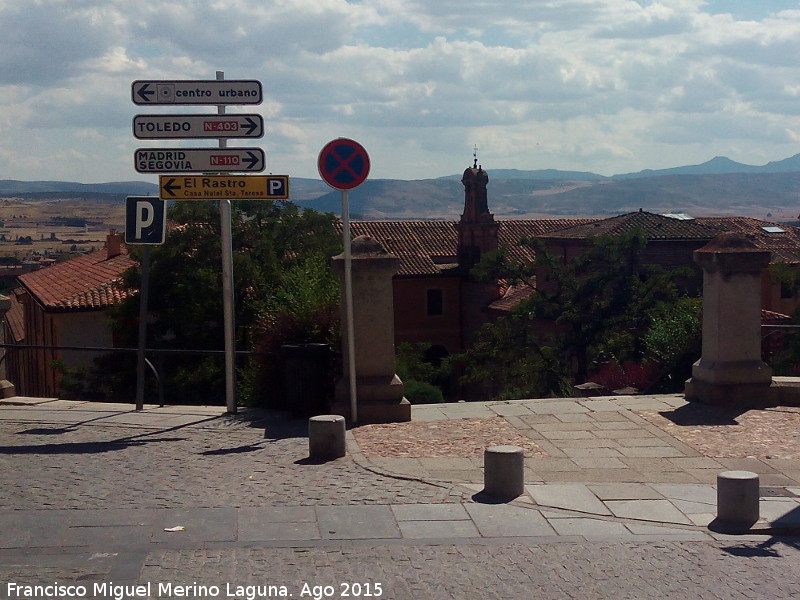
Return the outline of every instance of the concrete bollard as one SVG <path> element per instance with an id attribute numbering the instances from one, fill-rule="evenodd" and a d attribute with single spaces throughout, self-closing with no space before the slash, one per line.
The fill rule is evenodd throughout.
<path id="1" fill-rule="evenodd" d="M 726 471 L 717 475 L 717 518 L 721 523 L 740 526 L 749 528 L 758 521 L 760 515 L 759 504 L 760 491 L 759 486 L 759 478 L 757 474 L 747 471 Z"/>
<path id="2" fill-rule="evenodd" d="M 346 455 L 345 429 L 345 417 L 338 415 L 320 415 L 309 418 L 309 455 L 311 459 L 324 460 L 332 460 Z"/>
<path id="3" fill-rule="evenodd" d="M 507 445 L 488 447 L 484 452 L 484 492 L 488 495 L 509 500 L 517 497 L 524 493 L 524 456 L 522 447 Z"/>

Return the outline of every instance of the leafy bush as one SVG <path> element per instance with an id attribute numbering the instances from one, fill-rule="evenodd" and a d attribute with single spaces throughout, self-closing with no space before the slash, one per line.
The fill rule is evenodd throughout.
<path id="1" fill-rule="evenodd" d="M 414 402 L 408 395 L 408 387 L 410 382 L 413 390 L 417 384 L 424 384 L 436 390 L 438 399 L 433 402 L 444 402 L 444 392 L 448 387 L 450 376 L 450 362 L 446 359 L 439 361 L 437 365 L 429 359 L 431 344 L 418 344 L 402 343 L 396 347 L 396 364 L 397 374 L 406 386 L 406 397 L 413 403 L 430 403 L 426 401 Z M 429 391 L 424 393 L 426 397 L 430 395 Z"/>
<path id="2" fill-rule="evenodd" d="M 439 388 L 431 384 L 410 379 L 404 382 L 405 396 L 411 404 L 427 404 L 444 403 L 444 398 L 442 393 Z"/>

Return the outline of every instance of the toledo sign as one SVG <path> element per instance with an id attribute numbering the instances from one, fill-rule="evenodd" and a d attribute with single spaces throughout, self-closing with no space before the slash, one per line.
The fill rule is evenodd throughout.
<path id="1" fill-rule="evenodd" d="M 175 115 L 136 115 L 133 120 L 133 135 L 139 139 L 174 139 L 207 138 L 225 139 L 240 138 L 258 138 L 264 135 L 264 124 L 263 117 L 258 114 L 242 114 L 220 115 L 177 114 Z"/>

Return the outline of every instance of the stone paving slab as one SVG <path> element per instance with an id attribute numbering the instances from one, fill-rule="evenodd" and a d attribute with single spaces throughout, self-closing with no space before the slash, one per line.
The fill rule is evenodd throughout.
<path id="1" fill-rule="evenodd" d="M 400 521 L 398 524 L 402 537 L 407 540 L 433 540 L 461 538 L 477 539 L 482 537 L 481 533 L 472 520 L 437 520 L 435 521 Z"/>
<path id="2" fill-rule="evenodd" d="M 668 500 L 610 500 L 605 502 L 606 507 L 616 516 L 621 518 L 668 523 L 691 525 L 691 520 L 687 517 Z"/>
<path id="3" fill-rule="evenodd" d="M 587 485 L 587 487 L 600 501 L 613 500 L 633 500 L 660 499 L 664 497 L 654 486 L 638 483 L 613 483 L 611 484 L 599 484 Z"/>
<path id="4" fill-rule="evenodd" d="M 553 518 L 549 519 L 549 523 L 559 535 L 574 535 L 583 537 L 588 540 L 597 539 L 601 539 L 605 540 L 614 538 L 633 539 L 634 535 L 623 523 L 583 517 L 566 517 L 562 518 Z"/>
<path id="5" fill-rule="evenodd" d="M 516 506 L 504 504 L 491 505 L 483 504 L 468 504 L 466 509 L 476 527 L 483 537 L 496 538 L 544 536 L 555 536 L 555 531 L 547 521 L 539 512 Z"/>
<path id="6" fill-rule="evenodd" d="M 587 486 L 580 484 L 540 484 L 526 486 L 526 490 L 536 503 L 541 506 L 557 507 L 584 513 L 600 515 L 607 515 L 611 514 L 607 507 Z"/>
<path id="7" fill-rule="evenodd" d="M 375 540 L 432 540 L 468 537 L 494 539 L 567 536 L 597 539 L 605 532 L 617 537 L 624 522 L 620 520 L 586 516 L 563 509 L 554 512 L 529 502 L 488 503 L 386 506 L 305 506 L 228 509 L 153 510 L 134 512 L 127 518 L 116 509 L 76 511 L 13 511 L 0 515 L 0 551 L 25 550 L 53 548 L 100 551 L 117 551 L 121 549 L 167 547 L 182 548 L 221 543 L 283 543 L 287 545 L 309 542 Z M 699 530 L 684 529 L 687 539 L 697 539 Z M 663 532 L 675 537 L 676 530 L 664 527 Z M 625 536 L 635 540 L 636 533 L 628 530 Z M 578 527 L 582 524 L 587 527 L 582 532 Z"/>
<path id="8" fill-rule="evenodd" d="M 320 531 L 323 539 L 387 539 L 400 538 L 402 535 L 389 506 L 330 506 L 316 508 Z"/>

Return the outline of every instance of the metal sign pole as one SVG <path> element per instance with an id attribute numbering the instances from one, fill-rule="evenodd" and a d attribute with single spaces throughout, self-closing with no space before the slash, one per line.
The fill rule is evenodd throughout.
<path id="1" fill-rule="evenodd" d="M 145 373 L 145 357 L 149 286 L 150 258 L 151 250 L 149 246 L 143 246 L 141 253 L 142 264 L 141 269 L 140 302 L 137 357 L 137 376 L 136 399 L 136 411 L 143 411 L 144 401 Z"/>
<path id="2" fill-rule="evenodd" d="M 367 178 L 370 167 L 369 157 L 364 147 L 352 140 L 345 138 L 337 138 L 324 146 L 318 157 L 318 170 L 324 181 L 333 188 L 341 191 L 342 206 L 345 283 L 345 292 L 344 296 L 346 328 L 346 348 L 349 370 L 348 374 L 349 382 L 351 418 L 353 423 L 358 423 L 357 398 L 357 382 L 355 352 L 354 316 L 352 282 L 352 263 L 350 225 L 348 199 L 348 191 L 358 186 Z"/>
<path id="3" fill-rule="evenodd" d="M 232 212 L 230 200 L 224 199 L 219 201 L 219 205 L 221 217 L 221 235 L 223 294 L 224 337 L 225 357 L 225 387 L 227 412 L 234 415 L 237 411 L 235 392 L 235 329 L 233 291 L 234 284 L 233 279 L 232 224 Z M 216 71 L 216 79 L 220 81 L 224 80 L 224 72 Z M 225 115 L 225 105 L 218 105 L 218 115 Z M 218 143 L 220 148 L 226 148 L 226 140 L 221 138 Z"/>
<path id="4" fill-rule="evenodd" d="M 353 423 L 358 423 L 357 404 L 357 389 L 355 355 L 354 324 L 352 282 L 352 265 L 351 242 L 348 196 L 348 190 L 341 191 L 343 222 L 343 237 L 345 268 L 345 305 L 347 336 L 347 346 L 349 373 L 349 382 L 351 417 Z"/>

